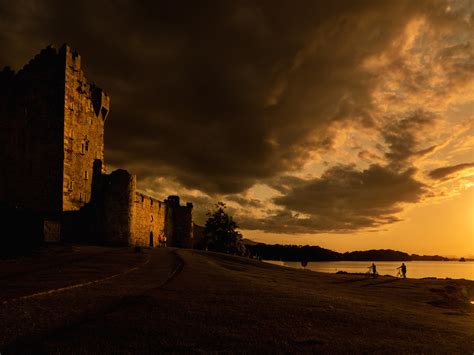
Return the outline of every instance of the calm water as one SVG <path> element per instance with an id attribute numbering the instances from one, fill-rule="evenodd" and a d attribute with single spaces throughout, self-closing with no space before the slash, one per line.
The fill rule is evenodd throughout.
<path id="1" fill-rule="evenodd" d="M 407 267 L 407 277 L 412 278 L 418 278 L 431 277 L 442 278 L 465 279 L 474 280 L 474 261 L 469 261 L 465 262 L 451 261 L 410 261 L 404 263 Z M 308 262 L 307 269 L 320 272 L 335 273 L 338 271 L 344 271 L 352 273 L 364 273 L 368 271 L 368 268 L 373 262 L 360 261 L 337 261 L 335 262 Z M 377 270 L 380 275 L 388 275 L 397 276 L 398 268 L 402 262 L 374 262 L 377 266 Z M 267 262 L 279 265 L 296 268 L 302 268 L 301 262 L 273 261 L 267 261 Z"/>

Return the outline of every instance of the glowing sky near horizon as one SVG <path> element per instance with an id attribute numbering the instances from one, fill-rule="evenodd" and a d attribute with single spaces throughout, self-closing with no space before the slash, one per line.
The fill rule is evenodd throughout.
<path id="1" fill-rule="evenodd" d="M 465 256 L 474 255 L 474 1 L 462 1 L 241 1 L 180 3 L 163 1 L 143 2 L 120 0 L 108 3 L 85 1 L 0 1 L 0 64 L 18 69 L 47 44 L 67 42 L 80 52 L 87 76 L 108 91 L 112 99 L 111 114 L 106 126 L 106 162 L 109 167 L 123 167 L 138 175 L 139 188 L 161 199 L 170 194 L 179 194 L 185 200 L 194 202 L 196 222 L 203 223 L 206 211 L 217 201 L 225 201 L 247 238 L 269 243 L 314 244 L 340 251 L 388 248 L 414 253 Z"/>

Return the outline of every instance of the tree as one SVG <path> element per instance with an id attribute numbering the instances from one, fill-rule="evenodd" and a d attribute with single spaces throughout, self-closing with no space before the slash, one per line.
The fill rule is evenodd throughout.
<path id="1" fill-rule="evenodd" d="M 203 238 L 200 243 L 200 247 L 207 250 L 239 255 L 245 255 L 246 250 L 242 240 L 243 238 L 241 234 L 237 231 L 238 227 L 237 223 L 225 212 L 226 206 L 224 202 L 218 202 L 215 206 L 215 210 L 207 212 L 208 219 L 206 222 L 204 229 Z"/>

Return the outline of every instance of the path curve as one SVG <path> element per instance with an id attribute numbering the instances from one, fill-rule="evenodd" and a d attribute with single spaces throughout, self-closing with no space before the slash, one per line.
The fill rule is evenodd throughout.
<path id="1" fill-rule="evenodd" d="M 123 309 L 141 297 L 163 288 L 178 276 L 183 270 L 185 263 L 174 249 L 151 249 L 147 254 L 147 260 L 123 272 L 95 280 L 20 297 L 0 304 L 0 330 L 5 328 L 6 332 L 0 332 L 0 351 L 5 350 L 15 351 L 28 348 L 32 344 L 36 344 L 50 335 L 68 328 L 77 326 L 119 309 Z"/>
<path id="2" fill-rule="evenodd" d="M 98 279 L 91 281 L 80 283 L 68 286 L 35 293 L 28 295 L 23 296 L 8 300 L 2 302 L 2 306 L 3 305 L 19 301 L 42 296 L 49 295 L 74 289 L 99 283 L 113 279 L 119 276 L 122 276 L 134 271 L 136 271 L 150 262 L 150 255 L 148 255 L 145 261 L 129 269 L 119 273 L 106 277 Z"/>

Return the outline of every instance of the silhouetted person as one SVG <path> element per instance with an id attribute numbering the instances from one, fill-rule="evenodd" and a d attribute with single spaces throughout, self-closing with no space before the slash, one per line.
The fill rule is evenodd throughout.
<path id="1" fill-rule="evenodd" d="M 371 266 L 369 266 L 370 273 L 371 272 L 373 277 L 376 277 L 377 273 L 376 266 L 373 262 Z"/>
<path id="2" fill-rule="evenodd" d="M 405 264 L 403 262 L 402 265 L 396 269 L 402 270 L 401 271 L 403 279 L 404 278 L 406 278 L 406 273 L 407 269 Z"/>

